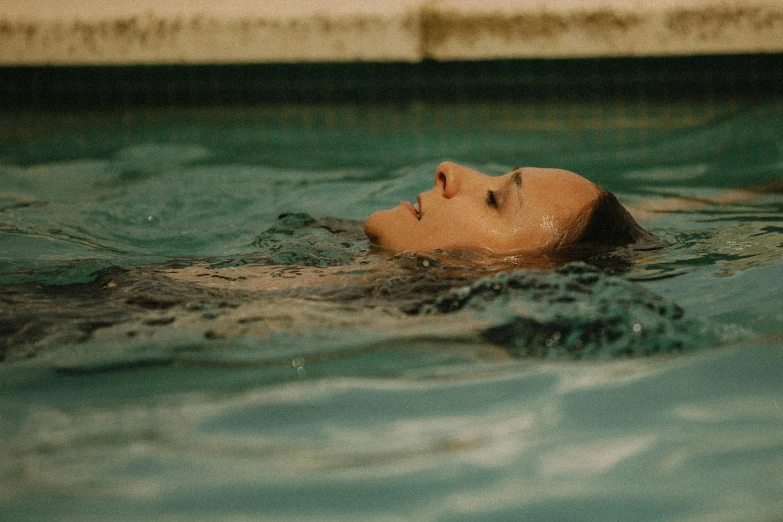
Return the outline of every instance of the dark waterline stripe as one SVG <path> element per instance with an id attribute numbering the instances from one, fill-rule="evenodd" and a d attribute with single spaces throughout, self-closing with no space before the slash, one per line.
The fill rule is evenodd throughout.
<path id="1" fill-rule="evenodd" d="M 225 65 L 83 66 L 0 67 L 0 112 L 35 109 L 80 109 L 173 106 L 199 106 L 298 103 L 406 103 L 414 101 L 444 102 L 550 100 L 642 100 L 723 99 L 768 100 L 783 98 L 783 54 L 713 56 L 472 61 L 405 63 L 328 63 Z"/>

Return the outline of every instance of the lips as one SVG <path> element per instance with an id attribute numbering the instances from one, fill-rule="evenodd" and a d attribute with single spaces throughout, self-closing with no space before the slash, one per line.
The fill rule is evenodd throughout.
<path id="1" fill-rule="evenodd" d="M 403 206 L 415 216 L 417 220 L 420 219 L 419 213 L 417 209 L 414 205 L 409 202 L 405 201 L 404 201 L 400 204 Z"/>

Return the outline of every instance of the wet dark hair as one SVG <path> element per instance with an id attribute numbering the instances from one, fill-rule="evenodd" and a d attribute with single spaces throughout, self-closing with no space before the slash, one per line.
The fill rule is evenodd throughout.
<path id="1" fill-rule="evenodd" d="M 581 233 L 573 245 L 557 253 L 554 258 L 559 265 L 575 261 L 581 261 L 597 267 L 608 273 L 621 273 L 632 267 L 637 259 L 643 256 L 650 250 L 662 248 L 664 244 L 655 236 L 642 228 L 611 192 L 602 189 L 590 216 Z"/>
<path id="2" fill-rule="evenodd" d="M 655 241 L 656 237 L 639 226 L 631 215 L 619 202 L 613 194 L 601 188 L 601 193 L 595 205 L 588 221 L 575 245 L 582 246 L 618 247 L 637 243 Z"/>

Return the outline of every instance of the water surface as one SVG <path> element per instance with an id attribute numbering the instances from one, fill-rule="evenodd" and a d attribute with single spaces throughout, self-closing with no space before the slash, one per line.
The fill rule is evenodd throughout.
<path id="1" fill-rule="evenodd" d="M 692 104 L 680 110 L 615 106 L 521 106 L 499 104 L 291 107 L 16 116 L 4 119 L 0 145 L 0 299 L 6 360 L 0 365 L 0 513 L 9 520 L 566 520 L 778 520 L 783 512 L 783 381 L 782 374 L 783 195 L 772 192 L 716 203 L 728 190 L 766 185 L 783 177 L 783 116 L 775 104 L 725 107 Z M 649 211 L 645 224 L 670 246 L 645 253 L 629 270 L 596 279 L 620 294 L 586 292 L 569 311 L 555 307 L 552 290 L 562 274 L 523 275 L 548 290 L 536 298 L 509 290 L 454 313 L 425 313 L 389 303 L 287 294 L 272 298 L 225 284 L 192 286 L 158 270 L 202 264 L 223 271 L 257 260 L 283 212 L 357 220 L 430 188 L 436 164 L 447 158 L 495 175 L 522 165 L 556 166 L 581 172 L 638 208 L 674 197 L 690 202 L 667 212 Z M 544 350 L 531 354 L 522 349 L 532 342 L 546 348 L 555 330 L 521 344 L 519 317 L 540 317 L 539 326 L 604 314 L 623 298 L 613 323 L 622 341 L 641 336 L 663 348 L 574 357 Z M 347 256 L 365 256 L 360 237 L 341 246 Z M 446 287 L 432 294 L 450 304 Z M 25 333 L 21 320 L 38 330 Z M 122 297 L 105 301 L 106 291 Z"/>

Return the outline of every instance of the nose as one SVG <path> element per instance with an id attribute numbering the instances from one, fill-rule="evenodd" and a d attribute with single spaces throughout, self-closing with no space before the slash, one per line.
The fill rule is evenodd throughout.
<path id="1" fill-rule="evenodd" d="M 462 190 L 470 177 L 479 173 L 452 162 L 443 162 L 436 168 L 435 177 L 435 187 L 440 189 L 444 197 L 451 198 Z"/>

